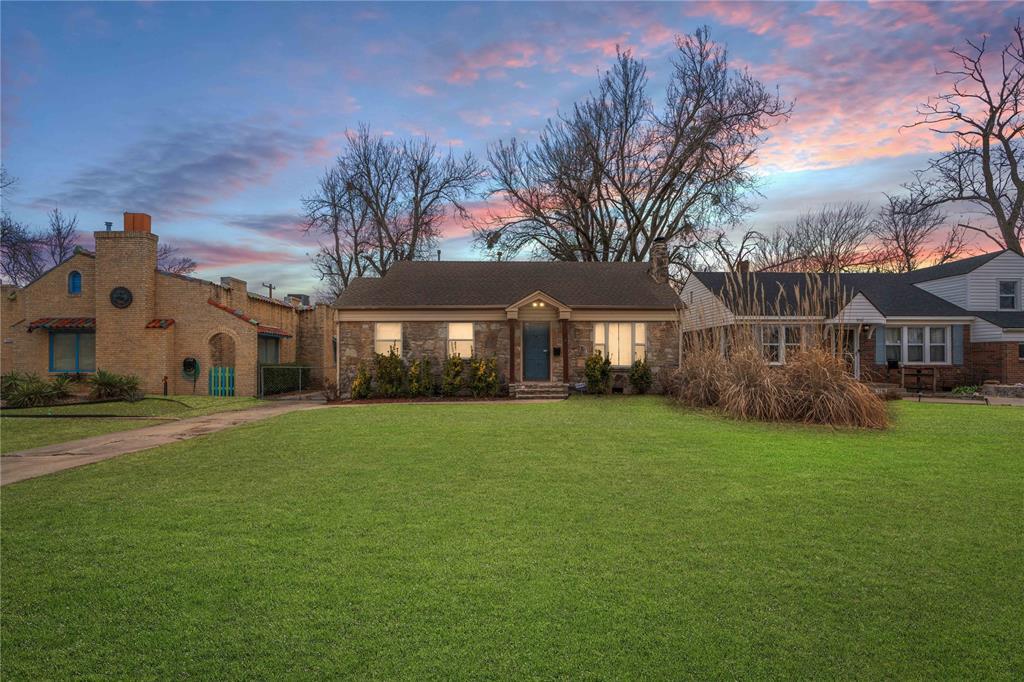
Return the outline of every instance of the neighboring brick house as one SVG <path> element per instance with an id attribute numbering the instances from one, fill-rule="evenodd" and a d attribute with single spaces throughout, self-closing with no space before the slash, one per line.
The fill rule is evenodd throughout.
<path id="1" fill-rule="evenodd" d="M 226 276 L 218 283 L 160 271 L 157 267 L 158 237 L 150 231 L 151 220 L 147 214 L 125 213 L 124 231 L 95 231 L 95 251 L 82 250 L 25 287 L 2 286 L 2 369 L 41 374 L 90 373 L 98 369 L 139 376 L 146 393 L 163 392 L 165 376 L 170 394 L 208 394 L 213 368 L 230 368 L 233 382 L 218 392 L 252 396 L 258 393 L 258 363 L 290 363 L 298 360 L 315 368 L 319 375 L 334 376 L 333 352 L 323 336 L 331 334 L 333 311 L 327 306 L 310 307 L 297 298 L 282 301 L 248 292 L 244 281 Z"/>
<path id="2" fill-rule="evenodd" d="M 1024 257 L 1006 249 L 908 273 L 843 273 L 835 276 L 812 273 L 693 273 L 682 290 L 684 331 L 715 330 L 724 345 L 730 330 L 738 325 L 751 326 L 771 360 L 784 364 L 786 349 L 800 347 L 811 327 L 824 326 L 841 343 L 854 375 L 865 380 L 928 387 L 949 388 L 991 380 L 1006 384 L 1024 383 Z"/>
<path id="3" fill-rule="evenodd" d="M 550 262 L 399 262 L 384 277 L 355 279 L 336 301 L 339 381 L 344 386 L 360 363 L 371 364 L 375 353 L 385 353 L 394 346 L 406 360 L 428 357 L 439 374 L 443 360 L 451 354 L 496 358 L 502 382 L 508 384 L 512 394 L 525 392 L 524 384 L 548 384 L 562 394 L 570 384 L 584 382 L 584 361 L 597 350 L 612 360 L 615 388 L 630 391 L 626 375 L 635 358 L 646 357 L 656 378 L 661 370 L 673 370 L 678 364 L 679 297 L 668 281 L 667 252 L 661 242 L 652 249 L 652 263 Z"/>

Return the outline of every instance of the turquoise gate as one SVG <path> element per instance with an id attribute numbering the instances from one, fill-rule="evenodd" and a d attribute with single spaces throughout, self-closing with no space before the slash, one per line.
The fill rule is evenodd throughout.
<path id="1" fill-rule="evenodd" d="M 234 367 L 211 367 L 209 371 L 209 392 L 209 396 L 226 397 L 234 396 L 235 384 Z"/>

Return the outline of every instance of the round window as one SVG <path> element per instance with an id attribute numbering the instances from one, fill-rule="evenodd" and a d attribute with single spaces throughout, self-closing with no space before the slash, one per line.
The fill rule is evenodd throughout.
<path id="1" fill-rule="evenodd" d="M 114 307 L 123 309 L 131 305 L 133 299 L 131 291 L 125 287 L 115 287 L 110 294 L 110 302 Z"/>

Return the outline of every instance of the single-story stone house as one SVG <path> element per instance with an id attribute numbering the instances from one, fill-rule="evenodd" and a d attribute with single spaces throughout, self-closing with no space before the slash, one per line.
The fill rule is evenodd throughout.
<path id="1" fill-rule="evenodd" d="M 596 351 L 609 358 L 613 366 L 614 388 L 628 391 L 627 370 L 637 358 L 646 358 L 655 376 L 678 365 L 680 298 L 669 282 L 666 245 L 655 244 L 650 263 L 484 261 L 480 262 L 422 261 L 397 263 L 381 278 L 356 278 L 335 302 L 338 346 L 338 382 L 346 386 L 360 363 L 371 364 L 376 353 L 386 353 L 392 347 L 406 359 L 429 358 L 439 373 L 444 359 L 451 355 L 495 357 L 502 380 L 514 395 L 529 385 L 545 384 L 563 394 L 571 384 L 584 382 L 584 361 Z"/>
<path id="2" fill-rule="evenodd" d="M 806 342 L 811 327 L 823 327 L 842 348 L 854 376 L 863 380 L 902 384 L 909 388 L 947 389 L 991 380 L 1008 385 L 1024 381 L 1024 257 L 1007 249 L 905 273 L 843 273 L 839 274 L 750 272 L 694 272 L 682 288 L 684 334 L 714 333 L 726 353 L 730 336 L 738 326 L 752 328 L 770 362 L 785 364 L 786 354 Z"/>
<path id="3" fill-rule="evenodd" d="M 158 236 L 152 233 L 149 214 L 124 213 L 124 231 L 95 231 L 95 250 L 82 250 L 22 288 L 3 285 L 0 300 L 2 315 L 2 371 L 31 372 L 42 376 L 62 374 L 91 374 L 98 369 L 140 376 L 144 392 L 178 394 L 257 395 L 259 365 L 299 362 L 315 368 L 320 375 L 334 376 L 333 310 L 327 305 L 311 306 L 299 295 L 280 301 L 248 291 L 244 280 L 224 276 L 218 283 L 161 271 L 157 265 Z"/>

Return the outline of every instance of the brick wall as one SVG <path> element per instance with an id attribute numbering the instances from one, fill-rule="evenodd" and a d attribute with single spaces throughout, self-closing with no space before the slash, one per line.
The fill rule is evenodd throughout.
<path id="1" fill-rule="evenodd" d="M 995 380 L 1001 383 L 1011 383 L 1024 382 L 1024 361 L 1017 360 L 1017 343 L 970 342 L 970 325 L 963 325 L 964 333 L 963 365 L 917 365 L 913 367 L 928 367 L 936 370 L 938 389 L 949 390 L 960 385 L 979 385 L 986 380 Z M 900 384 L 900 370 L 889 370 L 886 366 L 875 364 L 875 337 L 868 338 L 869 327 L 861 330 L 860 345 L 861 375 L 864 381 Z"/>
<path id="2" fill-rule="evenodd" d="M 96 317 L 96 362 L 98 369 L 138 375 L 146 392 L 160 393 L 166 375 L 171 394 L 207 394 L 207 373 L 213 362 L 213 347 L 219 344 L 233 347 L 236 395 L 257 395 L 257 326 L 208 303 L 211 299 L 244 311 L 246 317 L 259 320 L 261 324 L 282 328 L 293 336 L 280 340 L 281 362 L 294 362 L 298 354 L 300 315 L 305 311 L 248 294 L 243 281 L 229 278 L 230 288 L 197 279 L 170 275 L 156 271 L 157 236 L 147 232 L 96 232 L 96 255 L 77 254 L 22 290 L 4 286 L 2 366 L 4 372 L 12 369 L 46 375 L 49 368 L 49 333 L 42 329 L 27 333 L 28 322 L 45 317 Z M 302 338 L 320 341 L 306 356 L 316 355 L 322 367 L 330 354 L 333 310 L 322 306 L 319 313 L 311 314 L 304 324 Z M 132 291 L 132 304 L 121 310 L 110 304 L 110 291 L 120 285 Z M 201 373 L 194 383 L 182 375 L 182 361 L 189 356 L 199 360 Z M 82 273 L 82 294 L 73 296 L 67 292 L 67 276 L 73 269 Z M 157 317 L 176 321 L 167 329 L 146 329 L 146 324 Z"/>

